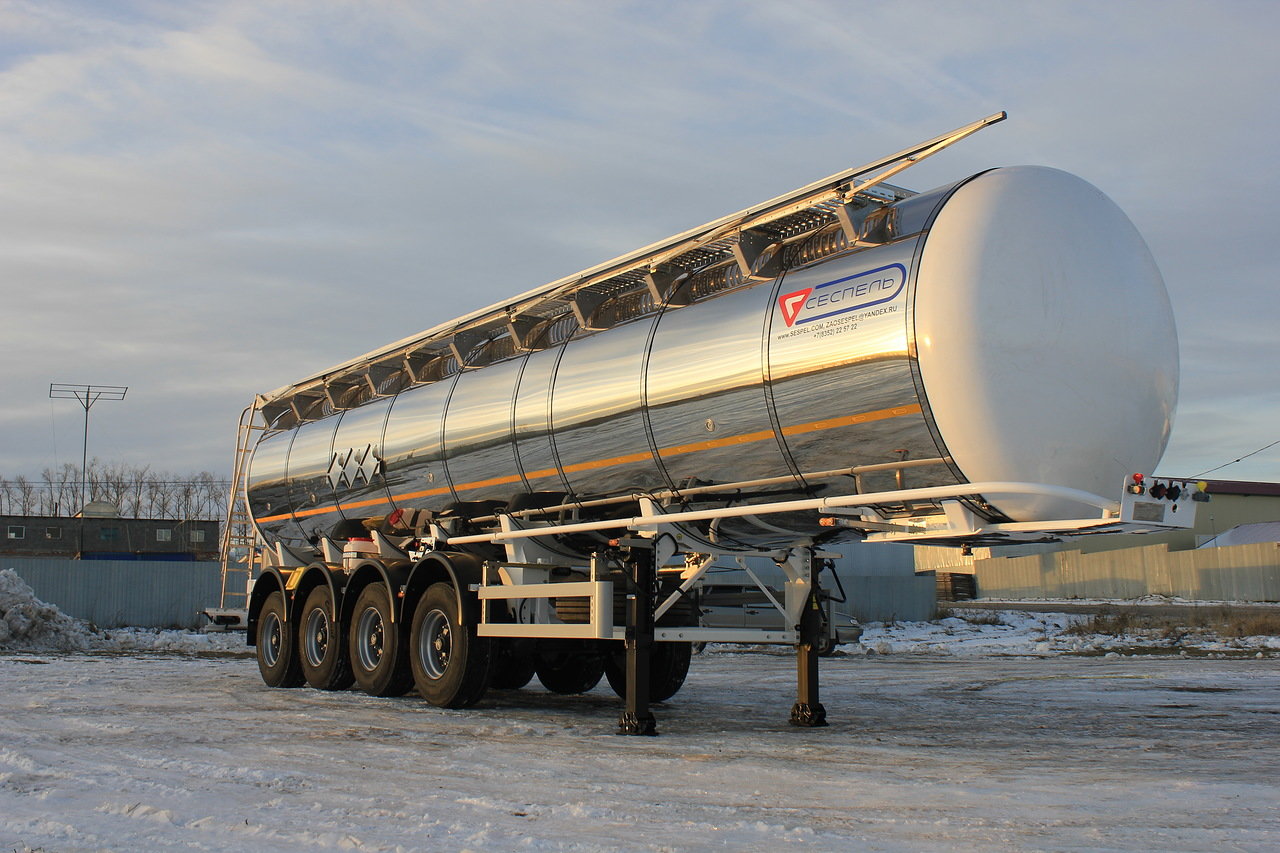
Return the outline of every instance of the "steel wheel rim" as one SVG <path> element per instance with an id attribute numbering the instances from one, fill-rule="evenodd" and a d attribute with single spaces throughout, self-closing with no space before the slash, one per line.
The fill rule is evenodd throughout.
<path id="1" fill-rule="evenodd" d="M 452 640 L 451 629 L 446 615 L 441 610 L 433 610 L 425 618 L 418 636 L 418 654 L 419 660 L 426 675 L 433 680 L 442 678 L 447 671 L 452 648 Z"/>
<path id="2" fill-rule="evenodd" d="M 265 617 L 261 634 L 265 642 L 260 643 L 263 661 L 267 667 L 274 667 L 279 660 L 283 643 L 283 627 L 278 614 L 271 612 Z"/>
<path id="3" fill-rule="evenodd" d="M 376 607 L 370 606 L 361 613 L 356 627 L 357 649 L 357 659 L 363 669 L 372 672 L 377 668 L 383 657 L 385 640 L 385 631 L 382 615 Z"/>
<path id="4" fill-rule="evenodd" d="M 303 644 L 304 654 L 309 665 L 316 668 L 322 664 L 328 653 L 330 638 L 329 621 L 327 612 L 322 608 L 316 608 L 309 612 L 306 619 Z"/>

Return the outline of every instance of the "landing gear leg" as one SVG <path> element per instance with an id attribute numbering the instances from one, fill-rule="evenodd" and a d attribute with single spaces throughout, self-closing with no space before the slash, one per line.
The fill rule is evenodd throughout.
<path id="1" fill-rule="evenodd" d="M 826 710 L 819 699 L 819 647 L 824 629 L 822 617 L 822 605 L 815 585 L 806 603 L 799 625 L 800 640 L 797 651 L 797 700 L 791 711 L 790 720 L 791 725 L 801 727 L 820 727 L 827 726 Z"/>
<path id="2" fill-rule="evenodd" d="M 654 637 L 654 605 L 656 590 L 656 574 L 653 549 L 645 547 L 632 547 L 628 561 L 635 589 L 628 597 L 625 642 L 626 653 L 624 710 L 620 719 L 618 733 L 622 735 L 657 736 L 656 720 L 650 710 L 650 660 Z"/>

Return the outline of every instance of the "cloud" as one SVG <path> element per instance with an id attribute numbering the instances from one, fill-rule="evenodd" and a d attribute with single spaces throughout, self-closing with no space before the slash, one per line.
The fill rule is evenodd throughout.
<path id="1" fill-rule="evenodd" d="M 1280 18 L 1272 4 L 1138 3 L 701 3 L 695 4 L 495 3 L 366 4 L 332 1 L 304 3 L 9 3 L 0 9 L 0 277 L 11 291 L 0 329 L 12 356 L 0 363 L 7 447 L 0 449 L 0 473 L 32 472 L 64 460 L 83 414 L 45 402 L 50 381 L 131 384 L 130 397 L 92 427 L 100 455 L 175 470 L 228 468 L 235 418 L 254 394 L 775 194 L 1007 107 L 1012 120 L 914 168 L 901 182 L 924 189 L 994 165 L 1036 161 L 1078 172 L 1114 197 L 1142 229 L 1167 278 L 1184 348 L 1183 406 L 1166 466 L 1182 470 L 1216 454 L 1217 464 L 1272 440 L 1280 408 L 1274 392 L 1277 263 L 1273 255 L 1277 171 L 1270 154 L 1280 60 L 1267 42 Z M 1280 462 L 1256 460 L 1246 471 L 1280 480 Z"/>

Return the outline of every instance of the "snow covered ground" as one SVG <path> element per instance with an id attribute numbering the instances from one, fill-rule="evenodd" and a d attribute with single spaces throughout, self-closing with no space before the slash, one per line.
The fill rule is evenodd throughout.
<path id="1" fill-rule="evenodd" d="M 975 610 L 932 622 L 901 623 L 889 625 L 875 624 L 867 626 L 859 646 L 844 647 L 847 653 L 926 654 L 953 656 L 985 655 L 1048 656 L 1071 654 L 1121 656 L 1166 650 L 1171 654 L 1187 654 L 1233 656 L 1251 655 L 1262 657 L 1280 654 L 1280 635 L 1221 637 L 1207 631 L 1179 632 L 1167 637 L 1161 632 L 1138 632 L 1117 635 L 1077 634 L 1068 629 L 1088 618 L 1080 614 Z"/>
<path id="2" fill-rule="evenodd" d="M 445 712 L 415 699 L 265 688 L 239 636 L 149 632 L 94 632 L 72 622 L 50 632 L 33 631 L 34 604 L 0 596 L 0 612 L 9 634 L 0 661 L 0 851 L 152 850 L 587 851 L 618 850 L 1280 850 L 1280 656 L 1264 637 L 1246 649 L 1205 649 L 1214 656 L 1070 655 L 1072 638 L 1054 632 L 1063 616 L 1001 614 L 1002 626 L 964 622 L 869 627 L 863 643 L 823 661 L 823 696 L 833 724 L 826 729 L 796 730 L 785 723 L 794 692 L 794 659 L 780 650 L 714 648 L 697 657 L 684 691 L 657 709 L 660 738 L 614 736 L 619 702 L 605 686 L 581 697 L 560 697 L 535 687 L 491 694 L 475 709 Z M 86 645 L 48 642 L 67 632 Z"/>
<path id="3" fill-rule="evenodd" d="M 785 725 L 795 677 L 790 657 L 761 653 L 710 653 L 698 657 L 686 688 L 658 710 L 660 738 L 616 737 L 617 700 L 604 687 L 582 697 L 559 697 L 535 688 L 491 695 L 475 709 L 446 712 L 411 698 L 380 701 L 360 694 L 267 689 L 249 657 L 62 653 L 0 656 L 0 850 L 570 850 L 1222 850 L 1271 851 L 1280 848 L 1280 659 L 1060 658 L 1038 659 L 912 655 L 841 656 L 824 661 L 824 698 L 834 725 L 805 731 Z"/>

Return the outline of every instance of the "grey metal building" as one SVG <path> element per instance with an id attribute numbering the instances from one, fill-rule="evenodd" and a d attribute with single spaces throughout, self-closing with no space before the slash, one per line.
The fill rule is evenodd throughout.
<path id="1" fill-rule="evenodd" d="M 196 561 L 217 559 L 220 522 L 211 520 L 139 519 L 105 516 L 65 517 L 0 515 L 0 556 L 127 560 Z"/>

